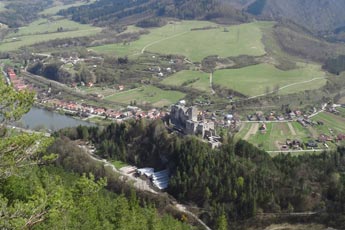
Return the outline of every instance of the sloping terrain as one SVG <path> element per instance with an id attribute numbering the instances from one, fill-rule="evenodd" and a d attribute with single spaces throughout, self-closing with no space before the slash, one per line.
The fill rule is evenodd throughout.
<path id="1" fill-rule="evenodd" d="M 345 9 L 345 1 L 333 0 L 288 0 L 290 1 L 282 0 L 257 0 L 248 6 L 247 11 L 252 14 L 276 20 L 283 19 L 288 19 L 305 27 L 314 32 L 324 34 L 336 31 L 336 30 L 345 26 L 345 14 L 343 13 Z M 231 2 L 241 2 L 238 0 L 228 0 Z M 245 3 L 249 1 L 242 1 Z"/>
<path id="2" fill-rule="evenodd" d="M 121 22 L 125 24 L 132 24 L 144 19 L 160 16 L 173 17 L 183 19 L 202 19 L 229 18 L 233 21 L 246 22 L 248 17 L 243 12 L 232 7 L 221 4 L 215 0 L 200 1 L 198 0 L 141 0 L 133 1 L 111 0 L 100 0 L 88 5 L 68 8 L 60 11 L 59 14 L 65 16 L 71 17 L 75 21 L 83 23 L 91 23 L 100 26 L 108 26 L 112 24 Z"/>

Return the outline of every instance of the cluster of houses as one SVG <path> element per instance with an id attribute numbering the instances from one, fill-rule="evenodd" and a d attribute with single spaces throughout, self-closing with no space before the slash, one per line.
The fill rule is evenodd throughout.
<path id="1" fill-rule="evenodd" d="M 74 102 L 67 102 L 56 99 L 52 99 L 48 100 L 43 100 L 42 103 L 48 105 L 53 106 L 54 109 L 62 109 L 73 114 L 78 114 L 87 117 L 93 115 L 100 116 L 105 118 L 122 119 L 129 118 L 133 118 L 140 119 L 138 118 L 158 119 L 166 116 L 166 113 L 162 111 L 156 109 L 152 109 L 148 111 L 143 111 L 139 108 L 134 106 L 129 106 L 125 109 L 121 111 L 109 109 L 106 109 L 101 107 L 91 106 L 83 103 L 81 104 Z"/>
<path id="2" fill-rule="evenodd" d="M 12 84 L 15 89 L 19 91 L 23 90 L 28 88 L 28 87 L 21 78 L 18 78 L 16 74 L 12 68 L 9 68 L 7 71 L 7 83 L 8 85 Z"/>
<path id="3" fill-rule="evenodd" d="M 147 70 L 153 73 L 153 75 L 154 75 L 158 77 L 165 77 L 163 76 L 167 75 L 177 72 L 170 67 L 163 68 L 159 66 L 155 66 L 153 67 L 149 67 Z M 172 64 L 174 64 L 174 61 L 171 60 L 169 63 Z"/>
<path id="4" fill-rule="evenodd" d="M 296 116 L 301 116 L 303 112 L 299 111 L 292 111 L 292 112 L 285 115 L 281 114 L 277 114 L 277 113 L 273 111 L 267 114 L 261 111 L 257 111 L 256 113 L 248 115 L 247 117 L 248 121 L 281 121 L 292 120 L 296 118 Z"/>

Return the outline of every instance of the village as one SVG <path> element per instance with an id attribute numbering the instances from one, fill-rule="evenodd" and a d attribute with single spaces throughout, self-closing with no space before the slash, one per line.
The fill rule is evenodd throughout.
<path id="1" fill-rule="evenodd" d="M 117 109 L 106 108 L 101 106 L 90 105 L 86 103 L 60 99 L 56 98 L 51 92 L 51 88 L 44 90 L 36 87 L 17 75 L 12 68 L 8 68 L 4 73 L 7 84 L 11 84 L 18 91 L 26 89 L 35 91 L 37 93 L 35 103 L 39 106 L 81 119 L 86 120 L 93 118 L 117 122 L 121 122 L 130 119 L 140 119 L 144 118 L 153 120 L 160 119 L 168 120 L 168 124 L 175 131 L 183 135 L 194 135 L 199 137 L 206 142 L 213 148 L 219 148 L 223 138 L 216 132 L 222 129 L 232 135 L 237 135 L 244 123 L 260 123 L 258 130 L 261 134 L 265 134 L 267 130 L 267 123 L 276 122 L 297 122 L 305 128 L 316 126 L 322 126 L 324 122 L 312 119 L 313 116 L 324 111 L 334 114 L 339 114 L 338 108 L 344 108 L 345 105 L 337 105 L 330 103 L 326 103 L 321 106 L 321 110 L 314 107 L 308 111 L 304 112 L 300 110 L 291 110 L 287 109 L 285 113 L 278 113 L 274 111 L 268 112 L 258 111 L 245 117 L 241 116 L 236 113 L 205 110 L 200 110 L 195 106 L 186 106 L 187 102 L 183 99 L 167 108 L 152 108 L 144 110 L 138 106 L 133 104 Z M 320 149 L 319 143 L 326 149 L 330 148 L 326 142 L 336 142 L 345 140 L 345 133 L 333 133 L 331 128 L 328 133 L 322 133 L 316 138 L 311 138 L 303 141 L 297 137 L 296 139 L 287 138 L 284 142 L 280 141 L 279 146 L 279 151 L 301 151 L 307 149 Z M 81 60 L 71 58 L 62 60 L 66 62 L 76 63 Z M 117 91 L 121 92 L 126 90 L 124 85 L 117 85 Z M 91 82 L 79 86 L 91 88 L 95 86 Z M 160 68 L 152 68 L 151 70 L 158 74 L 162 73 Z M 78 84 L 72 84 L 70 87 L 74 90 L 78 90 Z"/>

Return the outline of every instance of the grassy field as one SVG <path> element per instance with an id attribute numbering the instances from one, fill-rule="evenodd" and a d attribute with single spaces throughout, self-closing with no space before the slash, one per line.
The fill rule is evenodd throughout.
<path id="1" fill-rule="evenodd" d="M 216 71 L 214 75 L 214 83 L 237 91 L 249 96 L 255 96 L 273 91 L 275 88 L 279 88 L 289 86 L 279 91 L 280 94 L 288 94 L 306 90 L 317 89 L 325 85 L 327 79 L 317 79 L 324 77 L 325 73 L 317 65 L 307 64 L 301 65 L 297 69 L 285 71 L 278 69 L 274 66 L 269 64 L 260 64 L 238 69 L 228 69 Z M 315 78 L 316 80 L 310 81 Z"/>
<path id="2" fill-rule="evenodd" d="M 22 36 L 32 35 L 39 34 L 52 33 L 57 32 L 57 29 L 61 27 L 66 31 L 85 30 L 95 29 L 96 28 L 89 25 L 76 23 L 76 22 L 66 19 L 56 20 L 44 19 L 40 19 L 33 22 L 27 26 L 19 28 L 19 31 L 15 33 L 13 32 L 7 35 L 6 37 L 7 39 L 11 39 L 14 37 L 18 38 Z"/>
<path id="3" fill-rule="evenodd" d="M 157 107 L 161 107 L 173 104 L 185 97 L 185 94 L 177 91 L 163 90 L 153 86 L 144 86 L 139 88 L 117 93 L 113 95 L 106 97 L 107 100 L 113 101 L 117 102 L 130 104 L 131 101 L 136 101 L 137 105 L 141 105 L 150 104 Z"/>
<path id="4" fill-rule="evenodd" d="M 101 31 L 101 28 L 95 27 L 88 25 L 83 25 L 66 19 L 49 22 L 47 19 L 39 19 L 28 26 L 20 28 L 18 32 L 9 34 L 0 44 L 0 51 L 9 51 L 18 49 L 23 46 L 27 46 L 32 45 L 36 43 L 55 39 L 64 38 L 71 38 L 76 37 L 89 36 L 97 33 Z M 61 32 L 57 32 L 57 28 L 62 27 L 65 31 Z"/>
<path id="5" fill-rule="evenodd" d="M 318 125 L 303 127 L 300 123 L 296 122 L 272 123 L 266 123 L 267 130 L 264 134 L 258 130 L 258 123 L 243 123 L 241 130 L 235 135 L 235 139 L 246 138 L 248 142 L 252 143 L 258 147 L 267 151 L 279 151 L 281 146 L 286 143 L 286 139 L 290 139 L 292 140 L 296 139 L 306 143 L 310 140 L 317 140 L 320 135 L 323 134 L 334 138 L 335 139 L 338 134 L 345 134 L 345 118 L 340 115 L 337 115 L 326 112 L 321 113 L 312 118 L 313 121 L 320 121 L 324 123 L 323 125 Z M 330 142 L 326 142 L 330 149 L 335 149 L 337 146 L 337 144 L 345 144 L 345 140 L 341 143 Z M 324 146 L 320 143 L 318 148 L 324 148 Z M 252 129 L 253 127 L 257 127 L 254 133 Z"/>
<path id="6" fill-rule="evenodd" d="M 177 73 L 169 77 L 164 79 L 161 83 L 166 85 L 177 86 L 182 86 L 189 87 L 203 91 L 205 91 L 209 92 L 210 90 L 210 85 L 209 74 L 207 73 L 195 71 L 185 70 Z"/>
<path id="7" fill-rule="evenodd" d="M 325 124 L 323 125 L 317 126 L 317 128 L 321 135 L 322 134 L 331 135 L 330 129 L 334 131 L 332 132 L 336 135 L 342 133 L 340 134 L 345 134 L 345 118 L 337 115 L 326 112 L 322 112 L 324 113 L 320 113 L 312 118 L 315 121 L 321 121 Z"/>
<path id="8" fill-rule="evenodd" d="M 93 47 L 93 50 L 104 53 L 112 53 L 116 55 L 132 55 L 139 54 L 143 51 L 147 51 L 168 54 L 179 54 L 184 55 L 193 61 L 200 61 L 205 57 L 211 55 L 218 55 L 222 57 L 235 56 L 244 54 L 249 55 L 261 55 L 265 54 L 264 46 L 261 41 L 262 37 L 261 28 L 274 25 L 272 23 L 264 22 L 259 22 L 230 26 L 221 26 L 210 22 L 202 21 L 182 21 L 168 24 L 163 27 L 155 29 L 151 29 L 149 34 L 141 36 L 139 40 L 133 42 L 129 45 L 115 44 Z M 212 27 L 212 29 L 202 30 L 190 30 L 194 28 L 202 28 L 205 27 Z"/>
<path id="9" fill-rule="evenodd" d="M 117 168 L 115 169 L 120 169 L 120 168 L 128 166 L 129 165 L 121 161 L 111 161 L 111 163 Z"/>
<path id="10" fill-rule="evenodd" d="M 248 136 L 248 142 L 252 143 L 258 147 L 267 151 L 275 151 L 280 150 L 280 147 L 286 143 L 286 139 L 297 139 L 306 142 L 311 139 L 311 135 L 308 129 L 305 128 L 297 122 L 290 122 L 290 124 L 286 122 L 282 123 L 266 123 L 266 132 L 262 133 L 261 131 L 257 130 L 255 134 Z M 244 138 L 251 128 L 257 124 L 253 123 L 244 123 L 242 129 L 236 134 L 235 139 Z"/>
<path id="11" fill-rule="evenodd" d="M 66 9 L 72 7 L 76 7 L 78 6 L 90 4 L 96 1 L 97 0 L 90 0 L 90 1 L 88 4 L 85 0 L 77 3 L 64 5 L 63 3 L 59 2 L 58 3 L 58 4 L 50 8 L 43 10 L 45 11 L 40 12 L 40 15 L 53 15 L 57 14 L 60 10 Z"/>

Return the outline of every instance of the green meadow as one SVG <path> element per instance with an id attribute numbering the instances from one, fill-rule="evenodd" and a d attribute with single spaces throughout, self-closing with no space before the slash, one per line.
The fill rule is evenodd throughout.
<path id="1" fill-rule="evenodd" d="M 210 85 L 209 74 L 207 73 L 196 71 L 187 70 L 183 70 L 164 79 L 161 83 L 166 85 L 175 86 L 181 86 L 188 87 L 200 90 L 209 92 L 210 90 Z"/>
<path id="2" fill-rule="evenodd" d="M 322 79 L 325 75 L 325 74 L 318 65 L 308 64 L 301 65 L 296 69 L 285 71 L 278 69 L 273 65 L 264 63 L 264 64 L 255 65 L 238 69 L 227 69 L 216 71 L 213 80 L 214 84 L 223 86 L 224 87 L 235 90 L 248 96 L 255 96 L 273 91 L 277 88 L 284 88 L 279 91 L 280 94 L 288 94 L 306 90 L 317 89 L 325 85 L 327 79 Z"/>
<path id="3" fill-rule="evenodd" d="M 33 22 L 27 26 L 19 28 L 18 32 L 13 32 L 7 35 L 5 38 L 10 39 L 14 37 L 18 38 L 22 36 L 25 36 L 39 34 L 52 33 L 57 32 L 58 28 L 64 28 L 62 29 L 66 31 L 87 30 L 94 29 L 96 28 L 86 24 L 82 24 L 66 19 L 40 19 Z"/>
<path id="4" fill-rule="evenodd" d="M 312 118 L 315 121 L 320 121 L 324 123 L 324 125 L 322 125 L 318 126 L 318 129 L 321 135 L 322 134 L 331 135 L 330 129 L 334 131 L 332 132 L 335 134 L 345 134 L 345 118 L 341 116 L 326 112 L 322 112 L 324 113 L 320 113 Z"/>
<path id="5" fill-rule="evenodd" d="M 14 33 L 15 32 L 10 33 L 0 44 L 0 51 L 9 51 L 18 49 L 24 46 L 32 45 L 36 43 L 57 39 L 78 37 L 94 35 L 100 32 L 102 28 L 95 27 L 88 25 L 83 25 L 66 19 L 56 20 L 42 19 L 32 22 L 29 26 L 19 28 L 18 32 Z M 64 28 L 62 32 L 56 32 L 60 27 Z"/>
<path id="6" fill-rule="evenodd" d="M 150 33 L 140 37 L 140 39 L 132 42 L 128 45 L 124 45 L 119 43 L 94 47 L 92 49 L 98 52 L 114 54 L 119 56 L 128 55 L 138 55 L 145 51 L 167 54 L 178 54 L 183 55 L 193 61 L 197 62 L 210 55 L 218 55 L 222 57 L 245 55 L 257 56 L 265 54 L 264 44 L 261 42 L 262 36 L 261 28 L 272 26 L 274 24 L 267 22 L 256 22 L 231 26 L 224 26 L 209 22 L 203 21 L 181 21 L 179 22 L 172 22 L 160 28 L 150 29 Z M 208 29 L 200 29 L 200 28 L 211 27 Z"/>
<path id="7" fill-rule="evenodd" d="M 185 94 L 177 91 L 165 90 L 160 89 L 153 86 L 150 85 L 122 92 L 119 92 L 104 98 L 111 101 L 130 104 L 130 103 L 135 101 L 137 105 L 144 105 L 149 104 L 157 107 L 161 107 L 170 105 L 176 102 L 185 97 Z"/>

